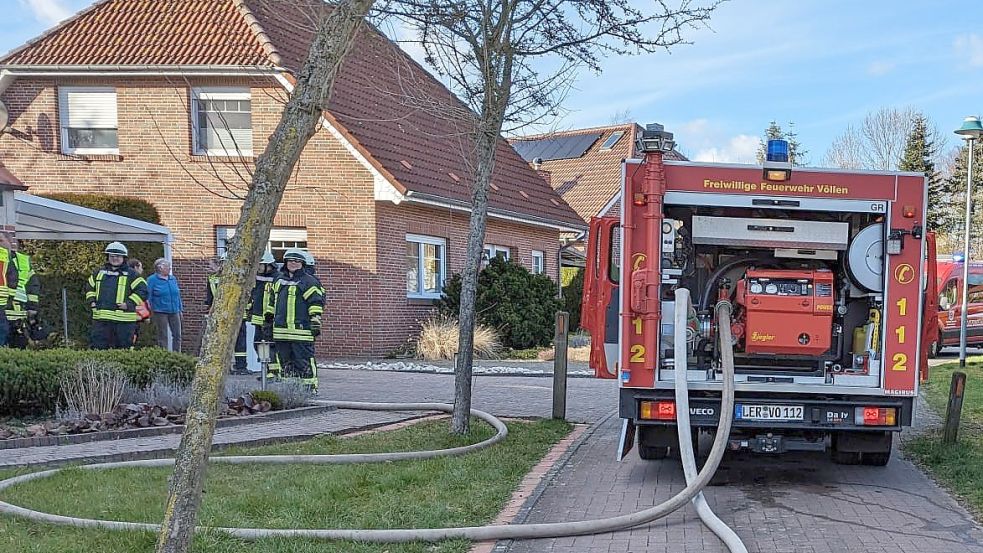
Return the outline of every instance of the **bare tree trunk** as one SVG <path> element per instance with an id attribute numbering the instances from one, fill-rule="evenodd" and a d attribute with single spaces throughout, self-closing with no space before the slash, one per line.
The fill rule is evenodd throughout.
<path id="1" fill-rule="evenodd" d="M 175 468 L 169 484 L 169 496 L 156 548 L 157 553 L 181 553 L 189 551 L 197 521 L 206 469 L 214 432 L 220 394 L 231 359 L 233 345 L 258 262 L 267 242 L 274 217 L 289 178 L 306 144 L 315 131 L 341 63 L 374 0 L 345 0 L 333 6 L 329 14 L 319 20 L 307 59 L 273 136 L 257 162 L 250 189 L 245 199 L 229 254 L 220 274 L 221 280 L 207 321 L 186 419 L 186 426 L 176 458 Z"/>
<path id="2" fill-rule="evenodd" d="M 462 277 L 459 312 L 459 340 L 455 371 L 455 383 L 454 406 L 452 417 L 452 432 L 465 435 L 469 430 L 472 391 L 474 330 L 476 321 L 476 311 L 475 307 L 478 275 L 481 265 L 488 207 L 488 191 L 494 166 L 495 152 L 498 136 L 498 132 L 478 132 L 476 144 L 477 160 L 469 226 L 465 268 Z"/>

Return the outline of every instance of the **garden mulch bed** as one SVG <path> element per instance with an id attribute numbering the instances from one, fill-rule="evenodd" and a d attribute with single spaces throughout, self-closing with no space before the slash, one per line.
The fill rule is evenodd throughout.
<path id="1" fill-rule="evenodd" d="M 0 440 L 0 450 L 31 447 L 78 444 L 97 441 L 159 436 L 184 432 L 184 424 L 170 424 L 166 426 L 157 426 L 117 430 L 100 431 L 78 434 L 68 434 L 15 438 Z M 267 422 L 307 416 L 337 409 L 333 406 L 319 405 L 297 408 L 221 418 L 217 422 L 217 427 L 222 428 L 254 423 Z"/>

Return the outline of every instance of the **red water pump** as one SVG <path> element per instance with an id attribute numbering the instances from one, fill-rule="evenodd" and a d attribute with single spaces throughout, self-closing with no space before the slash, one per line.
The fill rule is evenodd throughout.
<path id="1" fill-rule="evenodd" d="M 831 349 L 834 306 L 834 277 L 832 272 L 827 270 L 759 270 L 751 269 L 737 282 L 736 299 L 739 306 L 743 307 L 742 328 L 744 351 L 752 354 L 819 355 Z"/>

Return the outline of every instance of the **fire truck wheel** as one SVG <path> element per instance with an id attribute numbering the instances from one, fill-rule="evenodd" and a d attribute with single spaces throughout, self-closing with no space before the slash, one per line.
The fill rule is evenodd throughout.
<path id="1" fill-rule="evenodd" d="M 857 452 L 846 452 L 834 450 L 832 452 L 832 459 L 835 464 L 848 465 L 856 465 L 861 463 L 861 453 Z"/>
<path id="2" fill-rule="evenodd" d="M 658 460 L 665 459 L 669 453 L 669 448 L 665 446 L 649 446 L 639 445 L 638 449 L 640 458 L 643 460 Z"/>
<path id="3" fill-rule="evenodd" d="M 890 460 L 891 452 L 870 453 L 863 453 L 861 461 L 863 465 L 872 466 L 886 466 Z"/>

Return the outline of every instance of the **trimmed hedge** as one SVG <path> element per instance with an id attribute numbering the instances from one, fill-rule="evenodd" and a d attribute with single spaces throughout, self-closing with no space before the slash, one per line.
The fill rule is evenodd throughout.
<path id="1" fill-rule="evenodd" d="M 33 351 L 0 348 L 0 415 L 15 415 L 52 413 L 59 399 L 61 374 L 73 368 L 79 361 L 88 360 L 115 364 L 120 367 L 131 384 L 141 388 L 149 384 L 157 376 L 165 377 L 180 383 L 190 383 L 193 376 L 196 361 L 194 357 L 157 348 L 149 348 L 133 350 L 88 350 L 56 349 Z"/>
<path id="2" fill-rule="evenodd" d="M 69 337 L 77 344 L 88 345 L 91 325 L 91 312 L 84 299 L 85 284 L 90 274 L 105 263 L 104 249 L 108 240 L 92 242 L 82 241 L 47 241 L 21 240 L 19 250 L 31 256 L 32 264 L 40 279 L 42 288 L 40 307 L 41 320 L 53 331 L 61 335 L 62 321 L 61 288 L 67 289 L 68 303 Z M 54 193 L 41 195 L 48 198 L 148 222 L 160 224 L 160 216 L 156 208 L 149 202 L 136 198 L 95 194 Z M 143 243 L 131 242 L 126 244 L 131 256 L 139 259 L 143 262 L 146 278 L 153 269 L 153 261 L 163 256 L 163 246 L 158 243 Z M 156 332 L 150 321 L 142 324 L 138 346 L 154 346 Z"/>

